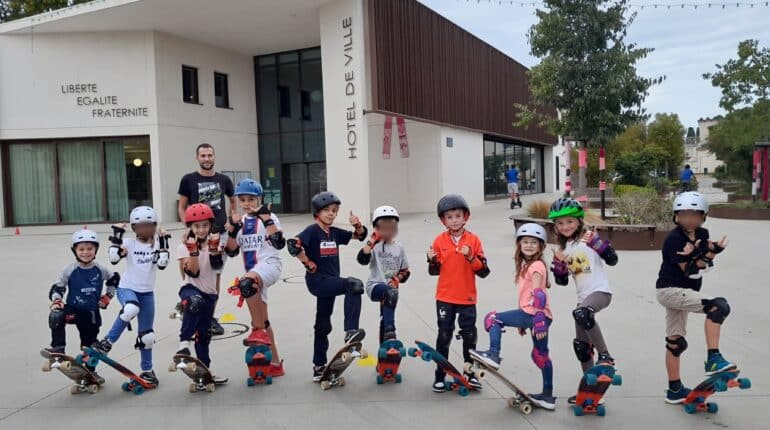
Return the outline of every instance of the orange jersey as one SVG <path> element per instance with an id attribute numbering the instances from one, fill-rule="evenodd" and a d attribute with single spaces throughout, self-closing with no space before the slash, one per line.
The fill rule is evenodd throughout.
<path id="1" fill-rule="evenodd" d="M 481 241 L 476 235 L 466 230 L 460 238 L 458 243 L 454 242 L 448 231 L 437 236 L 432 245 L 435 253 L 437 262 L 441 264 L 436 291 L 436 300 L 454 304 L 476 304 L 477 298 L 475 271 L 483 267 L 479 257 L 484 257 Z M 459 250 L 465 245 L 469 246 L 472 255 L 477 257 L 470 263 Z"/>

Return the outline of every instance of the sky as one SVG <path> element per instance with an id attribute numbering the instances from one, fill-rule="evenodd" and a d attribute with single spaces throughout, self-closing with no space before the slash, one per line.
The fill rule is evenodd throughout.
<path id="1" fill-rule="evenodd" d="M 719 106 L 720 90 L 711 86 L 710 82 L 702 78 L 703 73 L 716 71 L 715 64 L 722 64 L 736 56 L 738 42 L 747 39 L 758 39 L 761 46 L 770 46 L 770 8 L 762 1 L 752 9 L 746 5 L 708 8 L 706 1 L 696 9 L 676 7 L 656 9 L 650 6 L 630 8 L 638 14 L 628 33 L 627 40 L 641 47 L 654 48 L 653 52 L 638 63 L 638 75 L 651 78 L 666 75 L 664 82 L 651 88 L 643 106 L 652 117 L 656 113 L 677 113 L 685 127 L 697 127 L 697 119 L 726 114 Z M 419 0 L 419 1 L 506 54 L 528 67 L 536 65 L 539 61 L 530 55 L 526 34 L 537 20 L 534 6 L 495 0 Z M 667 0 L 631 0 L 633 5 L 675 4 Z M 687 0 L 687 4 L 700 2 L 696 0 Z"/>

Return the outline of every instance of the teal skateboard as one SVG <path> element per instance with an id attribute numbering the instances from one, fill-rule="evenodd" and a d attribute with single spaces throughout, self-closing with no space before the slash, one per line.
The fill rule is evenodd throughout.
<path id="1" fill-rule="evenodd" d="M 440 353 L 430 346 L 423 342 L 416 340 L 417 348 L 411 347 L 408 351 L 409 357 L 420 357 L 425 361 L 434 361 L 438 367 L 446 373 L 452 380 L 445 384 L 450 391 L 457 391 L 460 396 L 466 396 L 472 391 L 476 391 L 476 388 L 470 385 L 466 377 L 456 368 Z"/>
<path id="2" fill-rule="evenodd" d="M 594 414 L 598 416 L 604 416 L 606 413 L 605 405 L 598 404 L 612 384 L 618 386 L 622 384 L 622 379 L 620 375 L 616 373 L 615 367 L 611 365 L 601 364 L 592 367 L 585 372 L 580 381 L 575 403 L 572 407 L 575 416 L 581 416 L 585 414 Z"/>
<path id="3" fill-rule="evenodd" d="M 717 413 L 718 409 L 718 404 L 711 402 L 706 402 L 706 399 L 717 392 L 723 392 L 730 388 L 738 387 L 741 389 L 747 389 L 751 387 L 751 381 L 747 378 L 738 378 L 740 371 L 736 368 L 732 368 L 725 371 L 712 375 L 702 382 L 691 391 L 683 402 L 685 412 L 692 414 L 699 412 Z"/>
<path id="4" fill-rule="evenodd" d="M 393 339 L 384 341 L 381 345 L 378 351 L 378 360 L 376 368 L 377 375 L 376 380 L 378 384 L 382 384 L 386 382 L 392 382 L 401 383 L 402 379 L 402 375 L 398 371 L 402 358 L 406 353 L 403 343 L 401 341 Z"/>
<path id="5" fill-rule="evenodd" d="M 157 386 L 149 382 L 137 375 L 132 371 L 108 356 L 90 347 L 83 347 L 83 353 L 76 356 L 76 361 L 82 364 L 86 364 L 94 368 L 99 362 L 103 362 L 117 371 L 130 380 L 123 383 L 121 387 L 124 392 L 132 392 L 136 395 L 140 395 L 144 393 L 146 389 L 153 389 Z"/>

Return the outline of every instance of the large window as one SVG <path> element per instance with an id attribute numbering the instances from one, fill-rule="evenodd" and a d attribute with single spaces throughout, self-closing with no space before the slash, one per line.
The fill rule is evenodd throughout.
<path id="1" fill-rule="evenodd" d="M 135 206 L 152 204 L 151 192 L 149 140 L 146 136 L 138 137 L 105 138 L 35 141 L 11 141 L 2 143 L 3 165 L 9 166 L 5 188 L 5 195 L 10 197 L 5 208 L 9 225 L 101 222 L 125 220 L 128 216 L 129 210 Z"/>
<path id="2" fill-rule="evenodd" d="M 326 189 L 325 150 L 321 61 L 320 48 L 302 50 L 255 57 L 260 158 L 260 179 L 265 191 L 265 201 L 272 202 L 277 211 L 288 212 L 308 212 L 311 195 Z"/>
<path id="3" fill-rule="evenodd" d="M 484 178 L 485 198 L 490 199 L 507 196 L 507 180 L 505 174 L 511 165 L 515 165 L 519 172 L 519 189 L 521 194 L 528 194 L 544 192 L 543 175 L 543 151 L 541 146 L 497 141 L 487 137 L 484 142 Z"/>
<path id="4" fill-rule="evenodd" d="M 182 66 L 183 99 L 185 103 L 199 104 L 198 76 L 198 72 L 197 68 L 189 66 Z"/>

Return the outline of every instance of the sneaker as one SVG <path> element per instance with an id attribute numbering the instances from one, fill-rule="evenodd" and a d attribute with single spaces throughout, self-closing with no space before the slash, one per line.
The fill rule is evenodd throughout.
<path id="1" fill-rule="evenodd" d="M 446 386 L 445 381 L 441 380 L 443 381 L 437 381 L 433 383 L 432 387 L 432 391 L 438 393 L 442 393 L 446 391 Z"/>
<path id="2" fill-rule="evenodd" d="M 107 339 L 103 339 L 103 340 L 95 342 L 91 345 L 91 347 L 101 353 L 106 355 L 107 354 L 111 351 L 112 346 L 111 342 Z"/>
<path id="3" fill-rule="evenodd" d="M 63 346 L 59 346 L 55 347 L 45 347 L 44 350 L 51 354 L 64 354 L 65 352 L 65 347 Z"/>
<path id="4" fill-rule="evenodd" d="M 666 395 L 665 402 L 669 404 L 680 404 L 684 401 L 691 391 L 691 390 L 683 386 L 677 391 L 673 391 L 669 389 L 666 390 Z"/>
<path id="5" fill-rule="evenodd" d="M 175 355 L 185 355 L 190 356 L 191 354 L 190 348 L 184 347 L 176 351 Z"/>
<path id="6" fill-rule="evenodd" d="M 149 370 L 151 371 L 146 371 L 141 373 L 139 376 L 147 382 L 156 386 L 156 388 L 159 384 L 159 381 L 155 374 L 153 370 Z"/>
<path id="7" fill-rule="evenodd" d="M 495 369 L 499 369 L 500 365 L 501 359 L 499 355 L 493 354 L 489 351 L 479 351 L 471 349 L 469 353 L 473 358 L 478 360 Z"/>
<path id="8" fill-rule="evenodd" d="M 709 357 L 705 364 L 705 372 L 706 376 L 710 376 L 723 371 L 733 368 L 737 367 L 736 364 L 728 361 L 720 354 L 722 353 L 717 353 Z"/>
<path id="9" fill-rule="evenodd" d="M 96 372 L 96 370 L 91 370 L 91 372 L 94 376 L 97 382 L 97 384 L 102 385 L 106 382 L 105 381 L 104 377 L 103 377 Z"/>
<path id="10" fill-rule="evenodd" d="M 219 375 L 212 374 L 212 379 L 216 386 L 217 385 L 223 385 L 228 383 L 229 382 L 229 378 L 225 377 L 217 376 Z"/>
<path id="11" fill-rule="evenodd" d="M 575 395 L 568 397 L 568 403 L 571 404 L 575 404 L 576 402 L 576 395 Z M 605 398 L 603 397 L 599 400 L 598 404 L 602 406 L 605 402 Z"/>
<path id="12" fill-rule="evenodd" d="M 465 376 L 467 380 L 469 385 L 475 389 L 478 390 L 482 389 L 482 385 L 481 383 L 476 376 L 472 373 L 468 373 L 464 372 L 464 376 Z"/>
<path id="13" fill-rule="evenodd" d="M 599 354 L 598 359 L 596 364 L 599 365 L 609 365 L 613 366 L 615 365 L 615 361 L 613 357 L 607 352 L 604 352 Z"/>
<path id="14" fill-rule="evenodd" d="M 543 408 L 551 411 L 555 410 L 556 402 L 556 398 L 552 396 L 546 396 L 542 394 L 528 394 L 535 402 L 539 406 Z"/>
<path id="15" fill-rule="evenodd" d="M 320 382 L 322 374 L 323 374 L 327 366 L 323 365 L 321 366 L 314 366 L 313 369 L 313 382 Z"/>
<path id="16" fill-rule="evenodd" d="M 244 346 L 259 345 L 271 345 L 271 343 L 267 330 L 264 329 L 252 328 L 250 335 L 245 339 L 243 341 Z"/>
<path id="17" fill-rule="evenodd" d="M 383 336 L 383 340 L 385 341 L 390 340 L 395 340 L 396 338 L 396 332 L 394 331 L 386 331 Z"/>
<path id="18" fill-rule="evenodd" d="M 344 340 L 347 345 L 354 342 L 359 342 L 365 338 L 365 333 L 364 329 L 349 330 L 346 332 Z"/>
<path id="19" fill-rule="evenodd" d="M 219 336 L 224 334 L 225 332 L 224 328 L 221 326 L 216 318 L 212 318 L 210 330 L 209 331 L 212 336 Z"/>
<path id="20" fill-rule="evenodd" d="M 270 366 L 270 372 L 271 376 L 276 377 L 284 376 L 285 374 L 284 368 L 283 365 L 283 360 L 281 360 L 280 363 L 271 363 Z"/>

